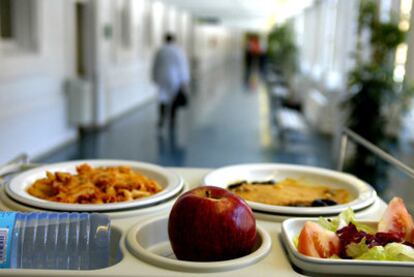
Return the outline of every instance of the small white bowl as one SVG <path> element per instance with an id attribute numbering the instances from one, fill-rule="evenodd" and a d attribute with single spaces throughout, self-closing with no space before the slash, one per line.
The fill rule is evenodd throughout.
<path id="1" fill-rule="evenodd" d="M 185 272 L 201 272 L 206 273 L 226 271 L 242 268 L 258 262 L 264 258 L 269 252 L 271 248 L 271 239 L 267 232 L 259 226 L 257 226 L 258 242 L 254 251 L 247 255 L 239 258 L 222 261 L 206 262 L 197 262 L 177 260 L 172 250 L 168 236 L 168 216 L 161 216 L 137 224 L 129 230 L 126 239 L 126 243 L 128 250 L 138 258 L 153 265 L 167 269 Z"/>

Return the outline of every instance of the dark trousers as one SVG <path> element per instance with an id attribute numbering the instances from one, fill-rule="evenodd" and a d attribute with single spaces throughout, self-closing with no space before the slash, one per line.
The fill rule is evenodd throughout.
<path id="1" fill-rule="evenodd" d="M 177 95 L 176 95 L 173 100 L 170 104 L 162 103 L 160 103 L 159 108 L 159 116 L 158 127 L 160 127 L 161 128 L 164 124 L 165 119 L 166 121 L 166 114 L 168 111 L 169 115 L 169 123 L 170 128 L 174 129 L 175 127 L 176 112 L 178 107 L 177 99 Z"/>

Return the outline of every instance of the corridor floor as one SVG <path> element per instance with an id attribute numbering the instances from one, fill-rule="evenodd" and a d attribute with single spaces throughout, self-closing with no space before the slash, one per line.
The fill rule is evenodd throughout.
<path id="1" fill-rule="evenodd" d="M 218 68 L 211 74 L 203 74 L 196 82 L 196 87 L 191 91 L 189 107 L 179 110 L 177 128 L 173 134 L 168 130 L 157 130 L 157 104 L 155 99 L 115 120 L 102 130 L 83 133 L 77 141 L 43 157 L 39 162 L 54 162 L 67 160 L 104 158 L 109 159 L 122 159 L 135 160 L 159 164 L 164 166 L 207 167 L 215 168 L 231 164 L 273 162 L 313 165 L 329 168 L 333 168 L 330 138 L 311 133 L 303 134 L 290 133 L 282 142 L 278 137 L 272 119 L 272 112 L 265 86 L 258 79 L 253 79 L 253 84 L 247 87 L 243 84 L 241 66 L 237 63 L 233 63 L 224 68 Z"/>

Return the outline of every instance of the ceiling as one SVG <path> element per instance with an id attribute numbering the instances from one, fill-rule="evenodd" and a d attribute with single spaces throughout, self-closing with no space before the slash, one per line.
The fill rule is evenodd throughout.
<path id="1" fill-rule="evenodd" d="M 165 3 L 183 10 L 187 11 L 194 16 L 203 18 L 216 19 L 223 24 L 238 27 L 245 29 L 268 29 L 275 23 L 283 22 L 288 18 L 300 12 L 305 8 L 313 4 L 313 0 L 161 0 Z"/>

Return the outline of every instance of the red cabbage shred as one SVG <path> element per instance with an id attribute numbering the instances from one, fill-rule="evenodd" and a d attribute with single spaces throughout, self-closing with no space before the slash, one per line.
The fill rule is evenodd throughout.
<path id="1" fill-rule="evenodd" d="M 336 231 L 336 233 L 340 240 L 340 252 L 339 257 L 346 259 L 350 259 L 350 257 L 346 255 L 346 246 L 351 243 L 359 243 L 365 237 L 365 241 L 369 248 L 376 246 L 384 246 L 389 243 L 395 242 L 399 243 L 405 242 L 403 243 L 411 246 L 414 244 L 403 241 L 403 235 L 399 233 L 390 233 L 378 232 L 374 235 L 362 231 L 358 231 L 354 224 L 350 223 L 349 225 L 340 229 Z"/>

